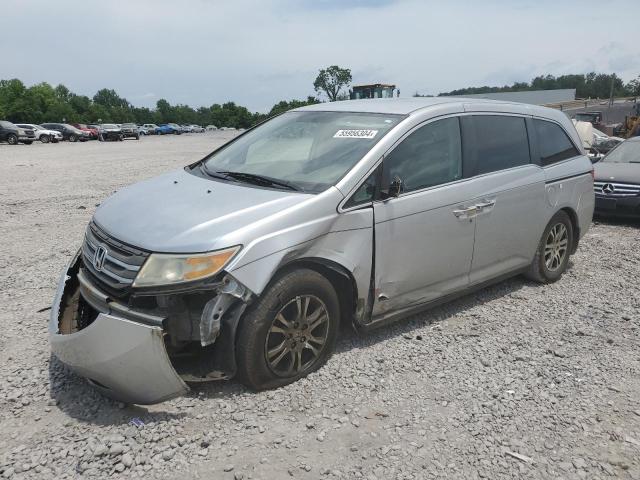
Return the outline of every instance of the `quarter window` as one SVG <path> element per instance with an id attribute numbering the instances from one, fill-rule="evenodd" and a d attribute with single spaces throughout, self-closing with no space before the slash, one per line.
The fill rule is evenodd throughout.
<path id="1" fill-rule="evenodd" d="M 478 175 L 511 168 L 531 163 L 525 119 L 521 117 L 489 115 L 480 115 L 468 118 L 473 131 L 474 141 L 468 147 L 469 153 L 473 155 L 475 160 L 475 174 Z"/>
<path id="2" fill-rule="evenodd" d="M 535 119 L 533 121 L 536 134 L 540 158 L 540 164 L 543 166 L 549 165 L 576 156 L 580 154 L 563 129 L 556 123 Z"/>
<path id="3" fill-rule="evenodd" d="M 391 180 L 397 175 L 402 181 L 405 193 L 416 190 L 450 182 L 462 178 L 461 138 L 458 118 L 449 118 L 430 123 L 416 130 L 400 143 L 387 157 L 384 161 L 384 175 Z"/>

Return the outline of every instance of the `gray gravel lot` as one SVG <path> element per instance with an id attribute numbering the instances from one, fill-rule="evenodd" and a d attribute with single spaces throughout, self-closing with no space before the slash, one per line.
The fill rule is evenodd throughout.
<path id="1" fill-rule="evenodd" d="M 611 477 L 640 479 L 640 224 L 596 222 L 583 241 L 566 275 L 557 283 L 541 287 L 518 277 L 362 337 L 346 329 L 338 343 L 338 351 L 324 368 L 301 381 L 275 391 L 255 393 L 234 382 L 200 385 L 188 396 L 151 407 L 127 406 L 105 399 L 51 358 L 47 340 L 48 311 L 61 268 L 80 244 L 84 229 L 98 203 L 119 187 L 195 161 L 234 132 L 144 138 L 138 142 L 0 146 L 0 328 L 0 478 L 95 478 L 322 479 L 525 478 L 602 479 Z"/>

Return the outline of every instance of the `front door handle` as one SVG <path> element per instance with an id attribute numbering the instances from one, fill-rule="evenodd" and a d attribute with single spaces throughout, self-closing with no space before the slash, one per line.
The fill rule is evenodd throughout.
<path id="1" fill-rule="evenodd" d="M 466 208 L 459 209 L 453 210 L 453 213 L 456 217 L 461 218 L 469 218 L 473 216 L 477 213 L 478 209 L 476 205 Z"/>

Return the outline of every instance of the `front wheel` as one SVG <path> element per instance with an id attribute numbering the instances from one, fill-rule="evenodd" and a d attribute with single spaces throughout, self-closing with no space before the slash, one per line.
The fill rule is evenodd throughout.
<path id="1" fill-rule="evenodd" d="M 50 139 L 49 135 L 42 135 L 40 138 L 41 143 L 49 143 Z"/>
<path id="2" fill-rule="evenodd" d="M 546 227 L 538 246 L 535 256 L 526 274 L 528 278 L 541 283 L 552 283 L 559 279 L 567 268 L 569 257 L 573 247 L 573 225 L 567 213 L 563 211 L 559 211 L 552 218 Z"/>
<path id="3" fill-rule="evenodd" d="M 76 142 L 78 139 L 79 138 L 75 135 L 70 135 L 69 140 L 71 142 Z"/>
<path id="4" fill-rule="evenodd" d="M 340 313 L 338 297 L 331 283 L 323 276 L 313 270 L 302 269 L 292 271 L 276 280 L 251 307 L 241 322 L 237 343 L 238 377 L 244 384 L 257 390 L 279 387 L 293 382 L 320 368 L 332 354 L 340 321 Z"/>
<path id="5" fill-rule="evenodd" d="M 13 145 L 17 145 L 18 143 L 18 139 L 17 135 L 13 134 L 9 134 L 6 139 L 8 144 Z"/>

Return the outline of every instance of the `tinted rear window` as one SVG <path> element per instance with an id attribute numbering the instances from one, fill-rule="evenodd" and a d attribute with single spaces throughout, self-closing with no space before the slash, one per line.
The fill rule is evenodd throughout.
<path id="1" fill-rule="evenodd" d="M 556 123 L 535 119 L 533 121 L 536 134 L 540 157 L 540 165 L 545 166 L 576 156 L 580 154 L 563 129 Z"/>
<path id="2" fill-rule="evenodd" d="M 529 164 L 531 160 L 525 119 L 520 117 L 489 115 L 480 115 L 466 118 L 465 135 L 469 133 L 472 138 L 466 138 L 465 147 L 465 153 L 475 160 L 475 175 L 483 174 Z"/>

